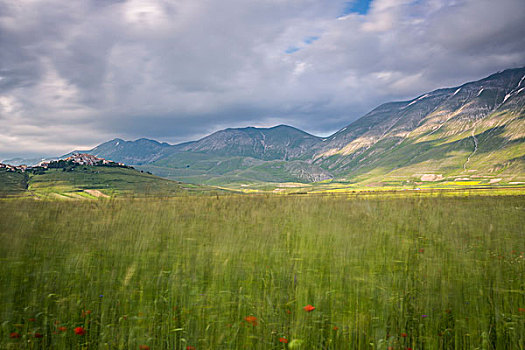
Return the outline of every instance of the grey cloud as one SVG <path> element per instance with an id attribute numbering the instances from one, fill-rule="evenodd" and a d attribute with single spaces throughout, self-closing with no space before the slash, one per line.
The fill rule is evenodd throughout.
<path id="1" fill-rule="evenodd" d="M 498 70 L 525 64 L 525 42 L 522 34 L 525 21 L 525 3 L 521 0 L 423 0 L 374 0 L 367 16 L 352 14 L 341 20 L 337 19 L 346 1 L 304 0 L 243 1 L 182 0 L 176 2 L 164 0 L 94 0 L 82 2 L 53 1 L 0 0 L 0 140 L 0 154 L 46 150 L 50 152 L 95 145 L 113 137 L 135 138 L 148 137 L 170 142 L 192 139 L 221 128 L 253 125 L 290 124 L 316 134 L 325 134 L 344 126 L 382 102 L 413 97 L 426 91 L 479 78 Z M 285 51 L 295 45 L 302 49 L 289 55 Z M 305 37 L 319 37 L 308 45 L 304 45 Z M 68 131 L 61 142 L 56 135 Z"/>

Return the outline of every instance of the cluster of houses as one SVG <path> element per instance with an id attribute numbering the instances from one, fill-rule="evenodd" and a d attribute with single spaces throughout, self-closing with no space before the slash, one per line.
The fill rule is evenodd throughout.
<path id="1" fill-rule="evenodd" d="M 88 165 L 92 166 L 99 165 L 111 165 L 126 166 L 122 163 L 117 163 L 106 159 L 97 157 L 93 155 L 85 153 L 74 153 L 73 155 L 64 159 L 61 159 L 61 161 L 78 165 Z M 53 163 L 58 161 L 43 161 L 35 166 L 43 168 L 47 168 Z"/>
<path id="2" fill-rule="evenodd" d="M 12 165 L 1 163 L 0 164 L 0 169 L 5 169 L 8 171 L 14 172 L 19 171 L 25 172 L 27 170 L 28 166 L 24 165 Z"/>
<path id="3" fill-rule="evenodd" d="M 0 169 L 5 169 L 8 171 L 19 171 L 24 172 L 28 170 L 37 169 L 45 169 L 57 167 L 56 165 L 62 163 L 76 165 L 84 165 L 93 166 L 100 165 L 115 166 L 126 167 L 125 163 L 119 163 L 97 157 L 93 155 L 85 153 L 74 153 L 73 155 L 64 159 L 45 161 L 43 161 L 34 166 L 18 165 L 17 166 L 6 164 L 0 163 Z"/>

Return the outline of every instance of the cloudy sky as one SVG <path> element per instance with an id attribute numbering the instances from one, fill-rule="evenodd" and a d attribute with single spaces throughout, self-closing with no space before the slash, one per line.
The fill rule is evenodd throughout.
<path id="1" fill-rule="evenodd" d="M 145 137 L 173 143 L 195 139 L 222 128 L 288 124 L 317 135 L 327 135 L 346 125 L 382 102 L 409 99 L 430 90 L 478 79 L 502 69 L 525 66 L 525 0 L 229 0 L 0 0 L 0 159 L 17 156 L 59 155 L 80 148 L 89 148 L 115 137 L 130 139 Z"/>

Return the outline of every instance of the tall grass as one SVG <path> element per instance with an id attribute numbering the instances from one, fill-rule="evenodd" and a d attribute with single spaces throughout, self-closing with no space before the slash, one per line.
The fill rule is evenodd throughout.
<path id="1" fill-rule="evenodd" d="M 58 201 L 0 201 L 0 348 L 109 349 L 185 349 L 451 349 L 523 349 L 525 345 L 525 231 L 525 197 L 505 197 L 368 199 L 333 197 L 238 196 L 62 202 Z M 316 309 L 307 313 L 303 308 L 310 303 Z M 75 334 L 76 327 L 82 327 L 86 334 Z"/>

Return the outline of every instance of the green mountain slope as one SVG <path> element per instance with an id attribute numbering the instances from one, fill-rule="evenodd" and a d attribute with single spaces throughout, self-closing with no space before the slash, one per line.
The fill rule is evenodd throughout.
<path id="1" fill-rule="evenodd" d="M 46 197 L 67 199 L 92 198 L 96 197 L 136 195 L 141 196 L 168 196 L 188 194 L 209 193 L 220 190 L 210 187 L 181 183 L 138 171 L 133 169 L 117 167 L 91 166 L 78 166 L 68 172 L 61 169 L 49 169 L 42 173 L 0 173 L 0 193 L 7 195 L 27 195 L 39 197 Z"/>
<path id="2" fill-rule="evenodd" d="M 17 195 L 25 192 L 28 185 L 28 175 L 20 172 L 11 172 L 4 169 L 0 169 L 0 197 L 2 196 Z"/>
<path id="3" fill-rule="evenodd" d="M 170 157 L 154 163 L 140 166 L 138 168 L 152 172 L 162 177 L 176 179 L 189 183 L 215 185 L 238 183 L 269 182 L 298 182 L 307 183 L 326 180 L 331 178 L 331 174 L 327 171 L 316 165 L 303 161 L 296 160 L 292 161 L 277 160 L 265 161 L 249 157 L 235 157 L 217 156 L 204 153 L 188 152 L 174 154 Z"/>

